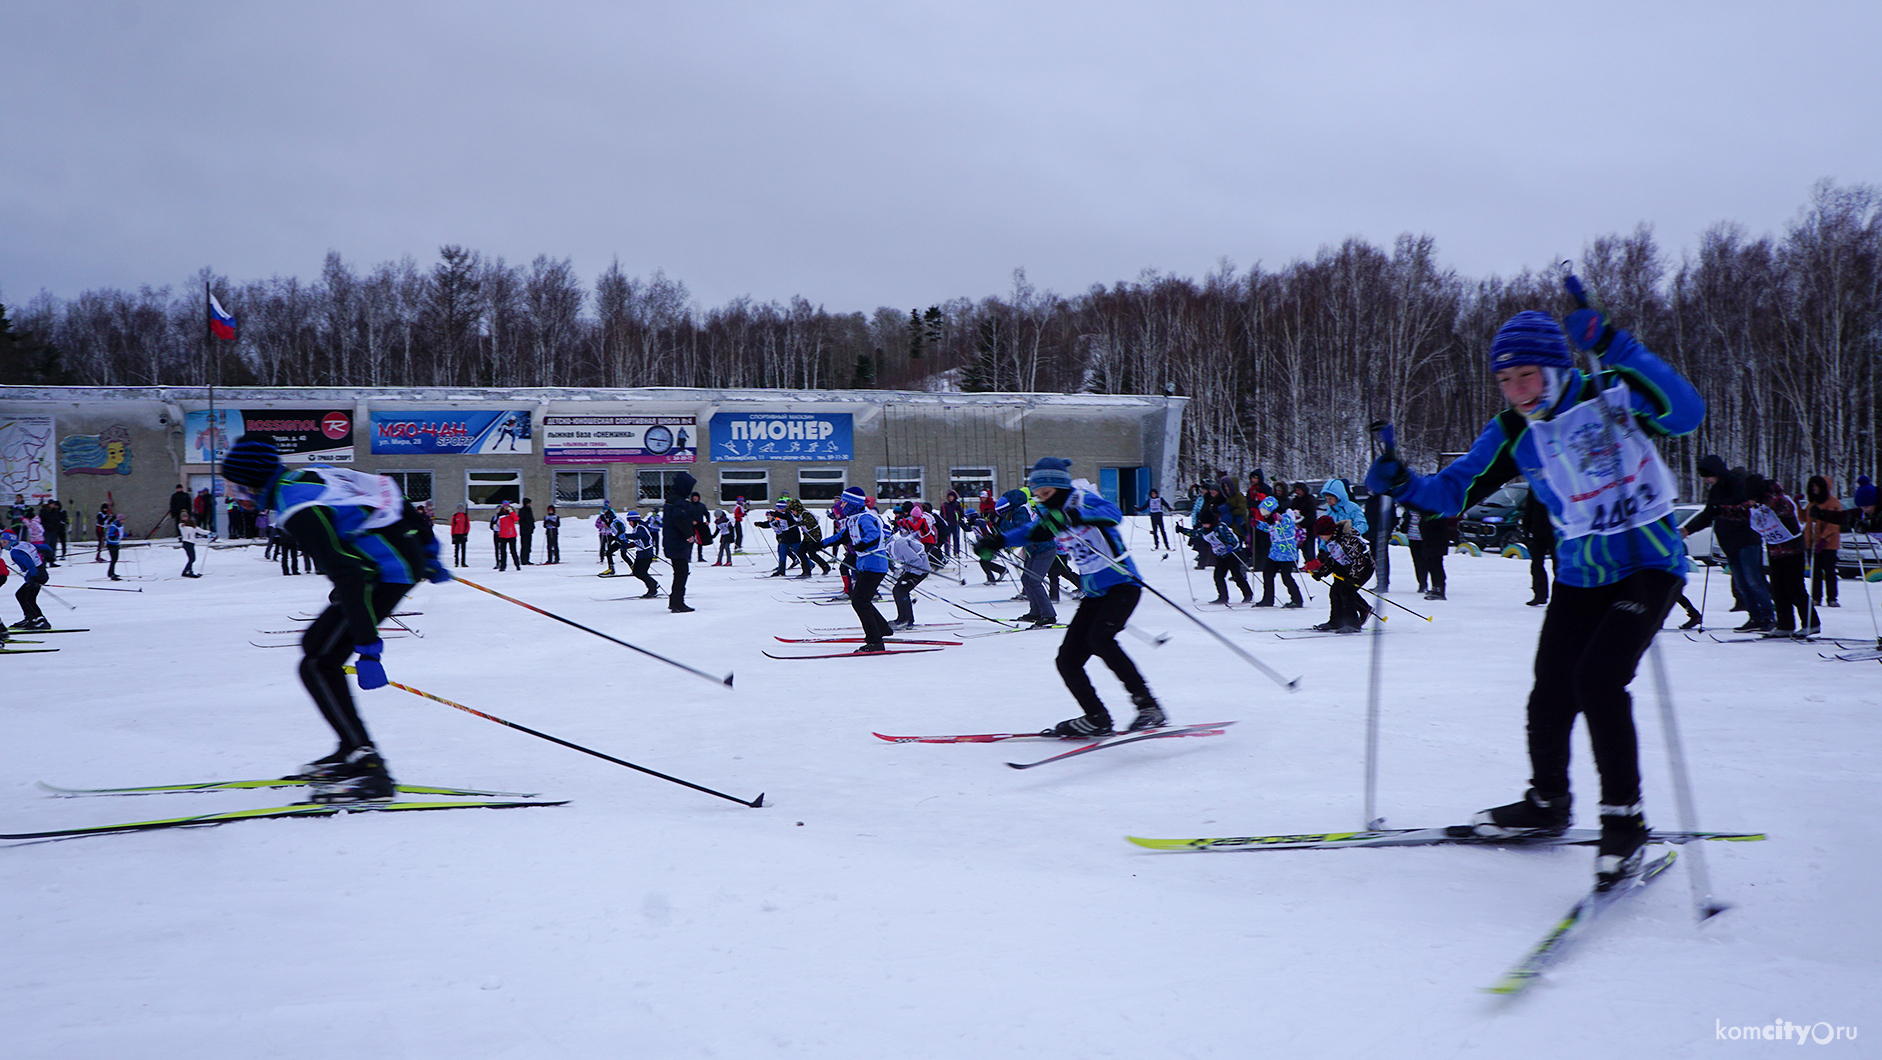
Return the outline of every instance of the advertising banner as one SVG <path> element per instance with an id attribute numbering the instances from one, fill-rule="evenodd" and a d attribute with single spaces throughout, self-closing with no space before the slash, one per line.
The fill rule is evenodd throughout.
<path id="1" fill-rule="evenodd" d="M 693 416 L 579 416 L 547 415 L 543 420 L 542 443 L 545 465 L 613 463 L 693 463 L 697 458 L 698 427 Z"/>
<path id="2" fill-rule="evenodd" d="M 273 443 L 285 464 L 310 463 L 345 464 L 354 461 L 353 416 L 352 410 L 254 409 L 216 408 L 213 426 L 209 410 L 190 411 L 185 414 L 185 462 L 203 464 L 213 462 L 212 452 L 224 454 L 234 441 L 246 434 L 258 435 Z"/>
<path id="3" fill-rule="evenodd" d="M 450 410 L 446 411 L 374 411 L 370 413 L 371 452 L 376 455 L 459 455 L 532 452 L 530 410 Z"/>
<path id="4" fill-rule="evenodd" d="M 853 461 L 852 414 L 739 412 L 714 414 L 710 422 L 712 461 Z"/>

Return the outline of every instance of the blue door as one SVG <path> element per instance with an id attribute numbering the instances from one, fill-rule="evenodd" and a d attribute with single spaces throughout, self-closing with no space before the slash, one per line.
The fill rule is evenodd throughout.
<path id="1" fill-rule="evenodd" d="M 1113 468 L 1101 468 L 1099 472 L 1099 490 L 1103 498 L 1115 505 L 1119 503 L 1119 469 Z"/>

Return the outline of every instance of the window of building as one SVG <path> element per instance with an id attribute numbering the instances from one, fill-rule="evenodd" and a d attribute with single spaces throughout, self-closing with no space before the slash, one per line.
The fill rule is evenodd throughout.
<path id="1" fill-rule="evenodd" d="M 798 472 L 798 499 L 802 501 L 833 501 L 839 498 L 846 486 L 847 470 L 840 468 L 800 468 Z"/>
<path id="2" fill-rule="evenodd" d="M 398 485 L 406 499 L 415 504 L 427 503 L 434 499 L 433 473 L 429 471 L 378 471 L 377 474 L 393 479 Z"/>
<path id="3" fill-rule="evenodd" d="M 465 480 L 467 503 L 470 507 L 493 508 L 506 501 L 515 504 L 521 502 L 523 477 L 521 470 L 504 470 L 478 469 L 465 471 Z"/>
<path id="4" fill-rule="evenodd" d="M 581 506 L 603 507 L 608 504 L 608 476 L 605 470 L 558 470 L 554 472 L 554 501 L 560 507 Z"/>
<path id="5" fill-rule="evenodd" d="M 720 474 L 719 502 L 723 504 L 733 503 L 742 496 L 748 504 L 769 501 L 769 470 L 721 469 Z"/>
<path id="6" fill-rule="evenodd" d="M 983 490 L 991 490 L 998 497 L 996 470 L 989 467 L 952 467 L 950 471 L 950 489 L 956 493 L 962 501 L 971 507 L 971 502 L 980 496 Z"/>
<path id="7" fill-rule="evenodd" d="M 919 499 L 923 498 L 923 467 L 877 467 L 876 472 L 876 495 L 878 500 L 886 501 L 890 500 Z"/>
<path id="8" fill-rule="evenodd" d="M 665 503 L 667 491 L 682 470 L 642 470 L 637 473 L 638 505 L 643 507 Z"/>

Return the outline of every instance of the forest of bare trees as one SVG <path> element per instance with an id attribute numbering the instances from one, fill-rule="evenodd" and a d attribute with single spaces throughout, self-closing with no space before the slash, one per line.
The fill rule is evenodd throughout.
<path id="1" fill-rule="evenodd" d="M 786 304 L 740 299 L 702 310 L 682 283 L 663 274 L 629 278 L 616 261 L 587 288 L 567 260 L 540 256 L 524 267 L 449 245 L 427 266 L 408 258 L 359 271 L 331 251 L 318 277 L 235 281 L 205 271 L 178 286 L 93 290 L 67 300 L 45 294 L 0 313 L 0 383 L 98 385 L 773 387 L 1189 394 L 1182 458 L 1185 473 L 1262 466 L 1281 476 L 1356 475 L 1368 459 L 1367 422 L 1391 418 L 1409 455 L 1422 469 L 1467 446 L 1498 406 L 1483 354 L 1498 324 L 1521 308 L 1569 309 L 1548 263 L 1512 278 L 1467 279 L 1440 264 L 1432 237 L 1404 235 L 1387 249 L 1354 238 L 1278 269 L 1222 267 L 1199 280 L 1153 274 L 1067 296 L 1036 290 L 1017 269 L 1010 292 L 912 310 L 836 313 L 799 296 Z M 1878 370 L 1882 370 L 1882 189 L 1821 183 L 1782 237 L 1752 237 L 1729 222 L 1713 226 L 1681 260 L 1670 260 L 1648 228 L 1591 239 L 1578 262 L 1582 276 L 1615 318 L 1692 378 L 1711 406 L 1704 427 L 1666 453 L 1687 484 L 1698 456 L 1713 451 L 1798 488 L 1805 475 L 1824 473 L 1842 488 L 1877 465 Z M 205 344 L 204 286 L 241 320 L 238 341 Z"/>

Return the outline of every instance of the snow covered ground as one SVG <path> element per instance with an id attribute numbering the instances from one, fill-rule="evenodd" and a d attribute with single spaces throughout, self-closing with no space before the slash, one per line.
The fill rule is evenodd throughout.
<path id="1" fill-rule="evenodd" d="M 1028 731 L 1076 713 L 1051 666 L 1058 633 L 1022 633 L 899 658 L 775 662 L 759 654 L 809 626 L 848 624 L 848 610 L 779 600 L 807 582 L 755 579 L 757 556 L 730 570 L 696 566 L 688 616 L 630 597 L 637 583 L 593 578 L 592 530 L 570 528 L 564 565 L 494 573 L 480 534 L 466 576 L 662 654 L 738 678 L 733 692 L 463 586 L 424 587 L 412 598 L 422 636 L 387 642 L 391 679 L 766 806 L 749 809 L 597 760 L 392 688 L 363 694 L 363 711 L 400 780 L 535 792 L 572 801 L 562 808 L 287 820 L 21 844 L 0 849 L 0 1054 L 10 1058 L 1115 1057 L 1769 1056 L 1779 1042 L 1718 1039 L 1722 1029 L 1790 1023 L 1859 1034 L 1812 1050 L 1877 1056 L 1882 935 L 1871 907 L 1882 865 L 1877 664 L 1823 661 L 1818 646 L 1663 639 L 1705 828 L 1769 832 L 1768 842 L 1706 845 L 1717 894 L 1736 908 L 1697 928 L 1683 865 L 1617 911 L 1547 979 L 1511 1003 L 1480 993 L 1588 887 L 1591 851 L 1448 848 L 1159 854 L 1121 838 L 1333 831 L 1360 826 L 1369 636 L 1288 641 L 1243 629 L 1323 620 L 1324 596 L 1307 611 L 1200 612 L 1204 619 L 1302 684 L 1287 695 L 1158 600 L 1140 607 L 1135 628 L 1173 636 L 1163 648 L 1124 640 L 1177 723 L 1238 719 L 1226 736 L 1146 742 L 1020 773 L 1005 767 L 1063 749 L 1047 742 L 891 746 L 869 734 Z M 34 782 L 86 787 L 276 776 L 331 749 L 331 737 L 294 678 L 295 651 L 249 646 L 324 601 L 324 578 L 281 576 L 256 548 L 209 551 L 203 580 L 179 580 L 180 553 L 164 547 L 127 552 L 130 594 L 60 589 L 47 614 L 93 632 L 44 637 L 60 654 L 9 656 L 0 730 L 0 833 L 291 802 L 267 791 L 58 800 Z M 1441 825 L 1520 794 L 1527 776 L 1522 712 L 1539 609 L 1529 609 L 1526 562 L 1452 556 L 1450 601 L 1425 604 L 1398 548 L 1394 598 L 1437 617 L 1429 625 L 1394 610 L 1386 637 L 1379 809 L 1393 826 Z M 1652 682 L 1636 681 L 1651 822 L 1677 826 Z M 1861 584 L 1847 581 L 1827 632 L 1873 638 Z M 1140 556 L 1154 586 L 1187 603 L 1184 554 Z M 87 556 L 54 572 L 56 585 L 107 585 Z M 1578 741 L 1580 822 L 1593 824 L 1593 775 Z M 1707 620 L 1735 625 L 1715 573 Z M 928 586 L 959 600 L 1000 598 L 976 584 Z M 1126 697 L 1095 661 L 1099 689 L 1121 714 Z M 959 617 L 924 601 L 922 620 Z"/>

